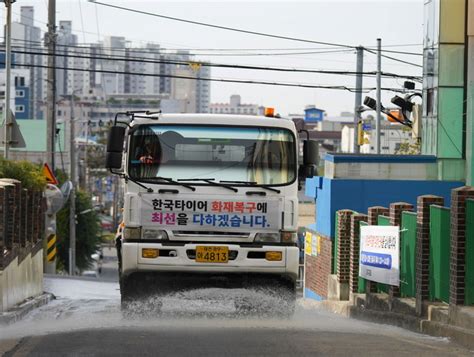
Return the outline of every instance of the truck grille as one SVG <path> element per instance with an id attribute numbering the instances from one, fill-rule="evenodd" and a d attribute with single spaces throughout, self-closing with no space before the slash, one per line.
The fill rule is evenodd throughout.
<path id="1" fill-rule="evenodd" d="M 177 238 L 192 238 L 207 237 L 212 238 L 216 237 L 217 238 L 237 238 L 248 239 L 250 235 L 250 232 L 224 232 L 202 231 L 173 231 L 173 235 Z"/>

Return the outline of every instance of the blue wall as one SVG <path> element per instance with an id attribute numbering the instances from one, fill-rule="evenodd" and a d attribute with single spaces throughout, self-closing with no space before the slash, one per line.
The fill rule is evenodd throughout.
<path id="1" fill-rule="evenodd" d="M 418 196 L 428 194 L 438 195 L 444 197 L 446 206 L 450 206 L 450 200 L 451 190 L 460 186 L 464 186 L 464 182 L 450 181 L 424 181 L 402 180 L 364 180 L 342 179 L 332 179 L 321 177 L 306 180 L 306 194 L 307 196 L 316 198 L 316 224 L 315 228 L 318 233 L 328 237 L 333 238 L 335 229 L 334 224 L 336 211 L 343 209 L 349 209 L 363 213 L 367 213 L 367 209 L 372 206 L 383 206 L 387 207 L 394 202 L 407 202 L 413 204 L 416 208 L 416 201 Z"/>

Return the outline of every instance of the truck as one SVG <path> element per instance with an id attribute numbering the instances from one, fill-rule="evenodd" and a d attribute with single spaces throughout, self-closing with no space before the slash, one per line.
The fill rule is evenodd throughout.
<path id="1" fill-rule="evenodd" d="M 125 311 L 137 302 L 150 296 L 158 301 L 170 293 L 186 289 L 196 289 L 208 287 L 255 289 L 278 299 L 284 312 L 292 314 L 296 298 L 296 285 L 299 269 L 299 249 L 297 245 L 298 215 L 298 191 L 306 178 L 314 176 L 317 162 L 317 143 L 308 139 L 301 140 L 292 120 L 265 116 L 205 114 L 163 114 L 159 112 L 127 112 L 117 114 L 108 134 L 106 166 L 111 172 L 121 177 L 123 190 L 123 222 L 117 240 L 119 266 L 121 305 Z M 260 311 L 258 299 L 242 299 L 235 300 L 235 308 L 239 311 Z"/>

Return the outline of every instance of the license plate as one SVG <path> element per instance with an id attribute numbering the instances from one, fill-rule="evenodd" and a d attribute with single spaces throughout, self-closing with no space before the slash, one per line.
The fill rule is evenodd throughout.
<path id="1" fill-rule="evenodd" d="M 229 252 L 228 247 L 224 246 L 196 246 L 196 262 L 205 263 L 227 263 L 229 258 Z"/>

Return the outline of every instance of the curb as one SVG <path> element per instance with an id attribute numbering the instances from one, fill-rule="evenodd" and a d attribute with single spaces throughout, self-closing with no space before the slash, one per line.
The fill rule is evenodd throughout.
<path id="1" fill-rule="evenodd" d="M 340 314 L 347 317 L 365 321 L 392 325 L 419 333 L 425 334 L 437 337 L 448 337 L 453 341 L 469 349 L 474 350 L 474 331 L 444 323 L 423 319 L 416 316 L 409 315 L 396 312 L 376 310 L 352 305 L 347 301 L 332 301 L 326 300 L 318 305 L 327 311 Z"/>
<path id="2" fill-rule="evenodd" d="M 37 308 L 47 304 L 56 297 L 50 293 L 44 293 L 36 297 L 31 298 L 19 304 L 7 311 L 0 314 L 0 325 L 6 325 L 14 323 L 24 318 L 28 313 Z"/>

